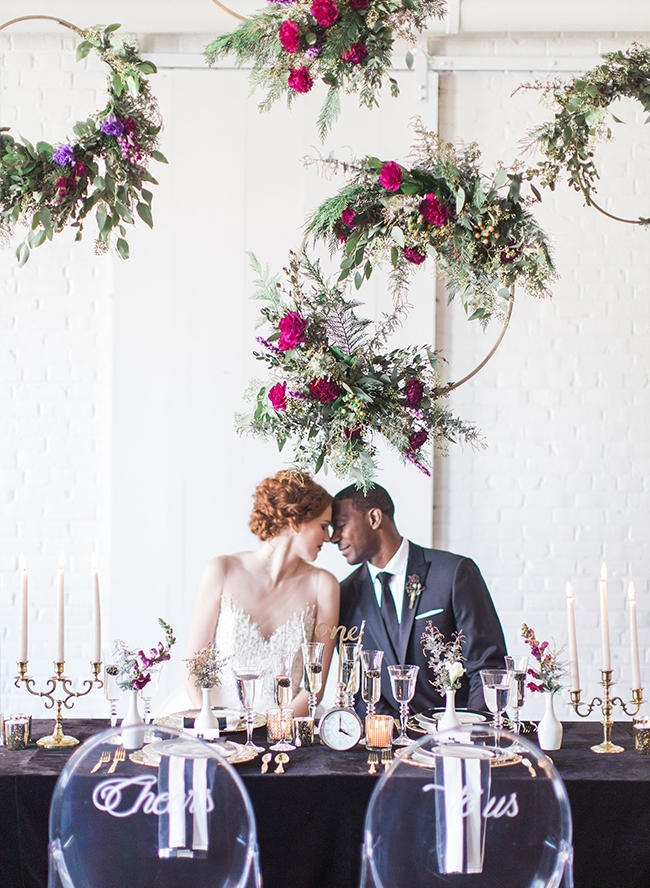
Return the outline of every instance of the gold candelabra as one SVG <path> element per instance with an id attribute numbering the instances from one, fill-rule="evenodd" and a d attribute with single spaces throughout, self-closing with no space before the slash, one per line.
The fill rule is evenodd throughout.
<path id="1" fill-rule="evenodd" d="M 588 716 L 596 706 L 600 706 L 602 714 L 603 740 L 600 744 L 590 747 L 594 753 L 619 753 L 624 751 L 623 747 L 612 743 L 611 738 L 613 723 L 611 716 L 614 706 L 619 704 L 626 715 L 633 716 L 637 714 L 643 701 L 643 688 L 632 689 L 632 699 L 628 704 L 620 697 L 610 697 L 610 688 L 613 684 L 612 679 L 612 670 L 601 669 L 602 682 L 600 682 L 604 689 L 604 698 L 594 697 L 590 703 L 581 703 L 581 690 L 570 690 L 571 703 L 577 715 L 584 718 Z M 587 707 L 585 712 L 580 711 L 580 706 Z M 635 706 L 634 710 L 628 710 L 628 706 Z"/>
<path id="2" fill-rule="evenodd" d="M 74 746 L 79 743 L 78 739 L 63 733 L 63 721 L 62 712 L 63 708 L 72 709 L 75 700 L 88 694 L 96 684 L 101 688 L 104 682 L 98 677 L 101 670 L 101 662 L 91 662 L 93 678 L 83 680 L 83 689 L 78 691 L 73 690 L 70 686 L 71 679 L 64 675 L 64 662 L 54 662 L 55 674 L 48 679 L 45 690 L 39 691 L 35 689 L 36 681 L 27 674 L 27 661 L 18 660 L 18 674 L 15 680 L 15 685 L 18 689 L 23 682 L 29 694 L 45 698 L 45 709 L 52 709 L 56 704 L 57 710 L 55 722 L 52 733 L 39 739 L 37 745 L 47 748 L 57 748 Z"/>

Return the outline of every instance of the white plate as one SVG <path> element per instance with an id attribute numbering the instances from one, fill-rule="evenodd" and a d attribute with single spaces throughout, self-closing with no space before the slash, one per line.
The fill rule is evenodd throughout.
<path id="1" fill-rule="evenodd" d="M 442 747 L 435 747 L 425 750 L 421 748 L 414 750 L 410 757 L 413 762 L 431 767 L 435 766 L 436 761 L 440 756 L 444 754 L 445 758 L 455 757 L 465 759 L 471 759 L 492 760 L 501 758 L 505 758 L 505 755 L 485 747 L 470 747 L 463 745 L 456 748 L 451 744 L 445 744 L 444 751 Z"/>
<path id="2" fill-rule="evenodd" d="M 222 733 L 227 732 L 231 732 L 244 731 L 246 727 L 245 720 L 245 716 L 241 711 L 230 709 L 213 707 L 212 711 L 216 718 L 225 718 L 226 722 L 226 727 L 220 729 Z M 183 728 L 183 722 L 184 718 L 194 718 L 198 715 L 199 709 L 189 709 L 183 711 L 160 717 L 153 720 L 155 724 L 172 726 L 178 728 Z M 266 723 L 265 714 L 256 712 L 254 716 L 253 728 L 263 727 Z"/>
<path id="3" fill-rule="evenodd" d="M 456 710 L 456 714 L 461 725 L 470 725 L 483 723 L 487 721 L 487 717 L 481 713 L 464 710 Z M 415 714 L 414 717 L 417 722 L 424 727 L 437 727 L 437 722 L 444 714 L 444 710 L 438 710 L 430 717 L 423 714 Z"/>
<path id="4" fill-rule="evenodd" d="M 215 750 L 227 759 L 240 751 L 241 745 L 229 740 L 218 740 L 212 743 L 206 748 L 203 742 L 189 740 L 182 738 L 171 738 L 173 739 L 155 741 L 145 746 L 143 750 L 144 754 L 149 757 L 158 756 L 180 756 L 188 758 L 207 758 L 211 756 L 211 751 Z"/>

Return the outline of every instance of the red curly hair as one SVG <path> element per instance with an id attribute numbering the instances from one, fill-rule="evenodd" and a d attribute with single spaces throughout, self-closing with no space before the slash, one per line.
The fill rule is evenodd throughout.
<path id="1" fill-rule="evenodd" d="M 296 527 L 319 516 L 332 501 L 333 497 L 307 474 L 294 471 L 280 471 L 273 476 L 262 481 L 255 490 L 253 510 L 249 522 L 250 529 L 260 540 L 265 541 L 276 536 L 287 527 Z"/>

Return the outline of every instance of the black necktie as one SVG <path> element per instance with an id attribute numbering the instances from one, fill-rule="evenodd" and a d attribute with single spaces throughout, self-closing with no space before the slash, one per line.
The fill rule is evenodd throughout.
<path id="1" fill-rule="evenodd" d="M 397 616 L 395 604 L 392 593 L 390 589 L 390 581 L 393 576 L 391 573 L 383 571 L 378 573 L 377 577 L 381 584 L 382 591 L 381 610 L 382 618 L 391 639 L 396 646 L 398 642 L 400 626 Z"/>

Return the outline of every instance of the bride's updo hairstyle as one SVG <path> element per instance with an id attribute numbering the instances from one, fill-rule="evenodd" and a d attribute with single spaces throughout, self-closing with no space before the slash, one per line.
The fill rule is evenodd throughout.
<path id="1" fill-rule="evenodd" d="M 293 471 L 280 471 L 275 475 L 262 481 L 255 490 L 253 509 L 249 523 L 250 529 L 260 540 L 265 541 L 274 537 L 288 527 L 296 528 L 322 514 L 334 498 L 307 474 Z"/>

